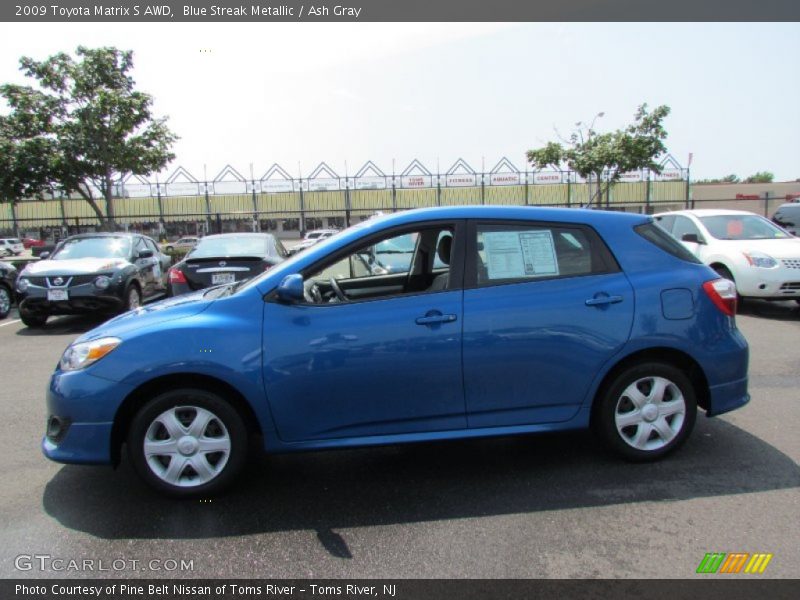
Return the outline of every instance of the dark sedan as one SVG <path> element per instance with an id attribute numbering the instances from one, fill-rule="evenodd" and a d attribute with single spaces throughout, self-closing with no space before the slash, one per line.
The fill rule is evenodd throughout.
<path id="1" fill-rule="evenodd" d="M 113 313 L 138 308 L 144 300 L 164 295 L 166 291 L 165 274 L 171 262 L 171 258 L 160 252 L 152 239 L 143 235 L 124 233 L 92 233 L 72 236 L 59 243 L 52 255 L 44 253 L 40 261 L 30 264 L 20 273 L 17 283 L 20 317 L 27 327 L 42 327 L 50 315 L 104 312 Z"/>
<path id="2" fill-rule="evenodd" d="M 260 274 L 284 260 L 288 253 L 282 243 L 273 234 L 259 233 L 232 233 L 206 236 L 187 254 L 186 258 L 171 268 L 168 276 L 169 295 L 174 296 L 209 287 L 242 281 Z"/>
<path id="3" fill-rule="evenodd" d="M 14 300 L 14 289 L 17 276 L 17 270 L 12 264 L 0 261 L 0 319 L 6 318 L 11 310 L 11 306 Z"/>

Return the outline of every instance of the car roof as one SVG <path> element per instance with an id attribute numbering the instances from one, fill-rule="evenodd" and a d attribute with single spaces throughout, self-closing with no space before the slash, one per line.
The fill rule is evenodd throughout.
<path id="1" fill-rule="evenodd" d="M 142 234 L 127 232 L 97 232 L 93 233 L 88 233 L 76 234 L 63 239 L 65 240 L 72 239 L 96 238 L 101 237 L 126 237 L 130 238 L 137 237 L 147 237 Z"/>
<path id="2" fill-rule="evenodd" d="M 471 205 L 473 206 L 456 206 L 421 208 L 376 216 L 357 224 L 355 226 L 388 225 L 410 223 L 427 220 L 463 219 L 522 220 L 562 221 L 568 223 L 598 223 L 627 220 L 632 224 L 639 224 L 647 221 L 651 217 L 635 213 L 575 208 L 562 208 L 530 206 Z"/>
<path id="3" fill-rule="evenodd" d="M 234 233 L 214 234 L 205 236 L 199 239 L 203 240 L 236 237 L 245 237 L 260 238 L 269 239 L 274 237 L 273 234 L 267 233 L 239 232 L 232 232 Z"/>
<path id="4" fill-rule="evenodd" d="M 698 217 L 713 216 L 720 216 L 751 215 L 760 216 L 753 212 L 747 211 L 724 209 L 693 209 L 689 210 L 681 210 L 658 213 L 652 216 L 659 217 L 670 215 L 685 215 Z"/>

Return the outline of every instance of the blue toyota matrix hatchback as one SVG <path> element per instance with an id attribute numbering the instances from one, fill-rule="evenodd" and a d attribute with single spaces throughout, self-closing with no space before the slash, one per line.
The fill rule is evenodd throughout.
<path id="1" fill-rule="evenodd" d="M 117 464 L 124 446 L 138 474 L 156 489 L 179 497 L 215 493 L 231 483 L 243 466 L 252 439 L 262 440 L 266 451 L 277 452 L 592 428 L 609 448 L 630 461 L 658 459 L 679 447 L 692 431 L 698 406 L 711 417 L 747 404 L 748 345 L 735 324 L 736 290 L 732 282 L 720 278 L 645 216 L 572 209 L 473 206 L 414 210 L 368 220 L 329 238 L 249 281 L 215 287 L 133 310 L 86 333 L 67 348 L 50 382 L 47 398 L 49 417 L 42 445 L 47 458 L 66 463 Z"/>

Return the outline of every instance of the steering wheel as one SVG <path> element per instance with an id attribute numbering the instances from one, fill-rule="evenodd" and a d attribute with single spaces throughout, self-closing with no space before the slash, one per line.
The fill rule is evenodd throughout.
<path id="1" fill-rule="evenodd" d="M 335 277 L 330 277 L 329 280 L 332 289 L 339 301 L 344 302 L 349 302 L 349 298 L 345 295 L 338 283 Z"/>
<path id="2" fill-rule="evenodd" d="M 322 294 L 317 284 L 312 280 L 311 285 L 305 288 L 304 292 L 304 296 L 307 302 L 311 303 L 316 304 L 322 303 Z"/>

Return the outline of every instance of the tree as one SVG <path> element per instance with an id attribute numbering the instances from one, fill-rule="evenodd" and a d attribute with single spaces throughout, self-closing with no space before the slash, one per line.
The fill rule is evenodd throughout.
<path id="1" fill-rule="evenodd" d="M 774 174 L 768 171 L 760 171 L 748 177 L 744 181 L 744 183 L 772 183 L 774 179 Z"/>
<path id="2" fill-rule="evenodd" d="M 132 52 L 109 47 L 92 49 L 81 46 L 76 50 L 77 60 L 62 52 L 40 62 L 24 56 L 19 62 L 25 75 L 36 80 L 38 88 L 7 84 L 0 87 L 0 93 L 12 110 L 4 120 L 0 141 L 16 151 L 4 159 L 10 163 L 16 176 L 5 182 L 0 190 L 14 198 L 39 193 L 50 184 L 67 194 L 77 193 L 89 203 L 104 228 L 114 229 L 114 208 L 113 187 L 114 179 L 129 173 L 144 176 L 164 168 L 174 157 L 170 148 L 178 138 L 167 127 L 165 118 L 156 118 L 151 114 L 152 96 L 134 89 L 135 83 L 129 73 L 133 66 Z M 106 200 L 106 215 L 98 202 L 99 197 Z M 35 154 L 38 147 L 44 153 Z"/>
<path id="3" fill-rule="evenodd" d="M 702 179 L 696 180 L 692 183 L 699 184 L 726 184 L 739 183 L 740 181 L 739 177 L 735 174 L 731 174 L 726 176 L 719 178 Z"/>
<path id="4" fill-rule="evenodd" d="M 593 120 L 591 124 L 576 123 L 577 128 L 564 143 L 548 142 L 544 147 L 527 151 L 527 159 L 535 169 L 550 167 L 561 169 L 564 165 L 590 181 L 597 180 L 597 189 L 592 195 L 590 187 L 590 205 L 597 198 L 598 204 L 610 185 L 618 181 L 624 172 L 646 168 L 658 174 L 662 170 L 656 159 L 667 151 L 663 141 L 668 135 L 661 122 L 670 113 L 670 107 L 663 105 L 648 113 L 647 104 L 641 104 L 635 113 L 634 122 L 625 129 L 606 133 L 596 133 Z"/>

